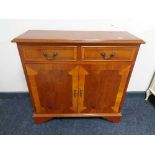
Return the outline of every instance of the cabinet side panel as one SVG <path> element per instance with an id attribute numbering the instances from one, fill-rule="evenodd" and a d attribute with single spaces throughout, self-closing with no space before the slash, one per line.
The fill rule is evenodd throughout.
<path id="1" fill-rule="evenodd" d="M 22 48 L 22 46 L 25 46 L 20 44 L 20 43 L 17 43 L 17 46 L 21 61 L 23 69 L 27 84 L 30 96 L 30 97 L 32 104 L 34 112 L 36 112 L 36 109 L 33 97 L 30 87 L 30 84 L 28 80 L 28 76 L 26 70 L 24 62 L 24 58 Z"/>
<path id="2" fill-rule="evenodd" d="M 123 103 L 125 99 L 126 93 L 128 86 L 132 73 L 136 60 L 140 46 L 140 44 L 139 44 L 137 45 L 136 45 L 134 57 L 133 61 L 131 63 L 130 72 L 129 72 L 126 84 L 123 94 L 123 96 L 121 100 L 120 107 L 119 105 L 119 110 L 120 112 L 123 105 Z"/>

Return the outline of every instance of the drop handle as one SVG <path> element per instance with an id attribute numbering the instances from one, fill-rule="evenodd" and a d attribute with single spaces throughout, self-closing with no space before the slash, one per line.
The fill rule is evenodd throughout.
<path id="1" fill-rule="evenodd" d="M 107 60 L 112 58 L 116 56 L 116 52 L 114 51 L 111 52 L 110 56 L 106 56 L 106 54 L 103 50 L 101 53 L 100 51 L 100 55 L 101 55 L 103 59 Z"/>
<path id="2" fill-rule="evenodd" d="M 43 56 L 47 58 L 49 60 L 53 60 L 57 55 L 58 57 L 58 52 L 54 51 L 54 53 L 53 51 L 51 56 L 49 56 L 47 52 L 43 52 Z"/>

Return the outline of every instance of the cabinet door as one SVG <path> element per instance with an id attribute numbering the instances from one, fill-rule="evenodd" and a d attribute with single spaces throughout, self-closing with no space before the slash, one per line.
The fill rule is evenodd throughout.
<path id="1" fill-rule="evenodd" d="M 118 112 L 123 95 L 127 80 L 131 65 L 130 66 L 130 62 L 112 62 L 108 61 L 110 62 L 106 62 L 94 64 L 85 64 L 81 65 L 81 67 L 83 71 L 79 71 L 79 92 L 81 92 L 79 98 L 78 112 L 83 113 L 111 113 Z"/>
<path id="2" fill-rule="evenodd" d="M 56 64 L 26 64 L 26 69 L 30 91 L 32 96 L 34 105 L 35 107 L 36 113 L 50 113 L 54 114 L 67 113 L 73 113 L 77 112 L 78 89 L 78 71 L 77 73 L 76 68 L 74 65 L 66 64 L 58 64 L 54 63 Z M 72 81 L 74 81 L 73 85 Z"/>

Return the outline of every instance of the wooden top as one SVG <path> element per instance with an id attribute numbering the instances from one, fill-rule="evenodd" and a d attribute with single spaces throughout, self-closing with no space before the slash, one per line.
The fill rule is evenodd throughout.
<path id="1" fill-rule="evenodd" d="M 63 31 L 45 30 L 31 30 L 27 31 L 21 35 L 13 39 L 12 42 L 23 43 L 122 43 L 131 43 L 138 44 L 145 43 L 144 41 L 137 37 L 127 32 L 123 31 Z"/>

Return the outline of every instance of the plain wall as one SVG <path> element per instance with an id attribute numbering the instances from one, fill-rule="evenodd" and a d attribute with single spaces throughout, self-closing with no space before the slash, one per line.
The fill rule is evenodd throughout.
<path id="1" fill-rule="evenodd" d="M 28 91 L 23 71 L 16 45 L 15 43 L 11 43 L 11 40 L 15 37 L 28 30 L 32 29 L 39 30 L 37 29 L 52 30 L 105 30 L 103 31 L 110 30 L 128 31 L 144 40 L 146 44 L 141 45 L 139 53 L 137 59 L 130 81 L 128 88 L 128 91 L 145 91 L 149 84 L 155 69 L 155 22 L 151 20 L 110 20 L 51 20 L 2 20 L 1 18 L 0 23 L 0 92 L 13 92 Z"/>

